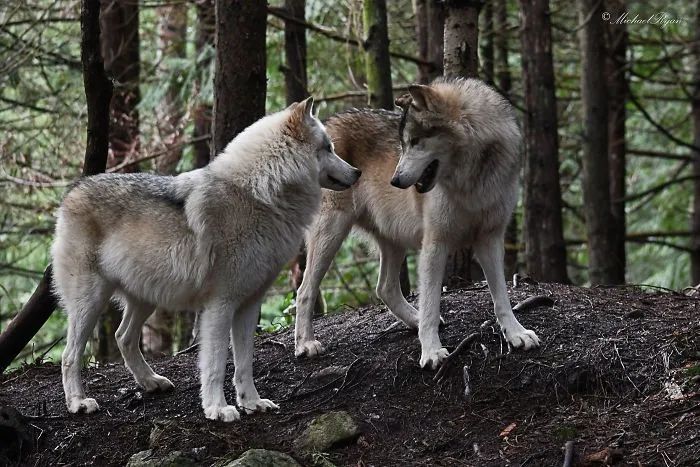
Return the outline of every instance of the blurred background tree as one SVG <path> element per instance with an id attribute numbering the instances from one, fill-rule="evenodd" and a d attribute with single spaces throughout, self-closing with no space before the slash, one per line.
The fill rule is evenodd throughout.
<path id="1" fill-rule="evenodd" d="M 389 75 L 383 74 L 381 93 L 399 95 L 413 82 L 428 82 L 443 72 L 443 46 L 476 69 L 459 74 L 474 74 L 493 84 L 513 103 L 524 126 L 523 198 L 509 230 L 506 271 L 527 273 L 539 280 L 571 281 L 576 284 L 627 282 L 679 289 L 700 282 L 700 52 L 700 5 L 682 1 L 579 1 L 576 9 L 567 1 L 347 0 L 273 0 L 264 12 L 264 2 L 226 1 L 224 13 L 264 33 L 265 80 L 256 109 L 244 112 L 253 120 L 264 112 L 285 108 L 291 96 L 314 95 L 322 118 L 351 107 L 386 106 L 374 90 L 372 64 L 379 64 L 376 31 L 386 16 L 387 36 L 378 43 L 388 51 Z M 55 211 L 67 186 L 80 174 L 85 146 L 86 106 L 80 65 L 80 2 L 76 0 L 26 0 L 0 4 L 0 193 L 0 332 L 27 301 L 48 263 Z M 205 165 L 213 153 L 238 130 L 224 131 L 218 143 L 212 145 L 216 44 L 239 32 L 220 29 L 217 43 L 214 0 L 139 1 L 135 0 L 101 0 L 105 66 L 114 83 L 108 171 L 143 171 L 175 174 Z M 338 255 L 322 286 L 328 313 L 376 301 L 374 290 L 378 264 L 371 247 L 351 237 Z M 143 346 L 154 353 L 170 353 L 191 344 L 194 315 L 157 314 L 147 325 Z M 273 330 L 293 322 L 293 291 L 285 270 L 271 290 L 263 308 L 262 329 Z M 65 323 L 63 313 L 55 313 L 15 363 L 42 357 L 58 360 Z M 107 322 L 99 327 L 90 352 L 107 361 L 111 353 L 105 340 L 116 324 Z M 450 15 L 465 14 L 468 20 L 465 31 L 452 31 Z M 227 75 L 231 81 L 249 68 L 229 61 Z M 645 21 L 625 25 L 614 22 L 627 12 Z M 407 266 L 411 284 L 415 284 L 415 258 L 409 255 Z M 227 95 L 227 107 L 241 103 L 245 96 Z M 236 7 L 259 6 L 254 25 L 246 9 Z M 301 54 L 303 36 L 305 60 L 292 63 L 290 54 Z M 456 35 L 443 35 L 446 27 Z M 463 42 L 469 50 L 456 49 Z"/>

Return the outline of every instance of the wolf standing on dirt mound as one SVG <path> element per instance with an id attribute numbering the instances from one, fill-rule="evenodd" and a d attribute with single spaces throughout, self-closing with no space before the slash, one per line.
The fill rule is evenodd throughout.
<path id="1" fill-rule="evenodd" d="M 78 181 L 66 196 L 59 210 L 53 247 L 54 287 L 68 315 L 67 343 L 62 358 L 62 379 L 69 412 L 93 412 L 99 408 L 95 400 L 86 396 L 80 380 L 81 359 L 87 341 L 101 313 L 113 295 L 124 304 L 124 316 L 115 336 L 125 362 L 138 384 L 148 391 L 172 389 L 170 380 L 155 373 L 145 361 L 139 347 L 142 326 L 156 305 L 171 310 L 203 310 L 200 322 L 200 362 L 202 403 L 206 418 L 232 421 L 240 418 L 237 409 L 226 402 L 223 389 L 229 338 L 231 337 L 235 367 L 234 381 L 238 406 L 248 412 L 278 408 L 272 401 L 260 398 L 252 377 L 253 339 L 263 295 L 286 262 L 297 253 L 305 230 L 320 205 L 321 187 L 343 191 L 356 182 L 361 172 L 337 156 L 322 124 L 312 114 L 312 98 L 257 121 L 241 133 L 207 167 L 174 177 L 114 174 L 91 177 Z"/>
<path id="2" fill-rule="evenodd" d="M 341 244 L 353 226 L 369 234 L 377 243 L 380 254 L 380 269 L 377 293 L 393 314 L 411 328 L 417 329 L 421 347 L 420 366 L 436 368 L 449 353 L 442 346 L 438 333 L 440 321 L 440 298 L 445 267 L 449 252 L 470 244 L 483 270 L 494 302 L 496 316 L 506 340 L 515 347 L 529 349 L 539 346 L 538 336 L 520 324 L 513 314 L 508 297 L 503 267 L 505 230 L 517 201 L 520 135 L 511 105 L 491 87 L 476 79 L 439 79 L 429 86 L 417 85 L 409 87 L 409 93 L 395 100 L 404 114 L 378 110 L 355 110 L 335 115 L 325 125 L 340 157 L 363 171 L 363 176 L 352 189 L 341 193 L 324 192 L 321 210 L 307 237 L 307 269 L 298 293 L 297 317 L 295 333 L 297 356 L 314 356 L 324 352 L 321 343 L 315 339 L 311 319 L 321 281 Z M 419 311 L 410 305 L 401 294 L 399 272 L 407 248 L 419 248 Z"/>

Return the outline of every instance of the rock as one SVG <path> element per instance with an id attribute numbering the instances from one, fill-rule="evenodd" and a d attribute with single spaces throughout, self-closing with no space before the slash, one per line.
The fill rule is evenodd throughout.
<path id="1" fill-rule="evenodd" d="M 277 451 L 262 449 L 250 449 L 234 460 L 216 463 L 216 467 L 302 467 L 292 457 L 284 453 Z"/>
<path id="2" fill-rule="evenodd" d="M 324 414 L 314 419 L 299 438 L 295 442 L 295 446 L 298 450 L 310 452 L 326 451 L 337 445 L 350 442 L 357 438 L 360 434 L 360 430 L 350 414 L 344 411 L 337 411 Z"/>
<path id="3" fill-rule="evenodd" d="M 150 449 L 132 455 L 126 465 L 128 467 L 193 467 L 195 464 L 193 460 L 186 456 L 180 451 L 173 451 L 164 455 L 159 455 Z"/>

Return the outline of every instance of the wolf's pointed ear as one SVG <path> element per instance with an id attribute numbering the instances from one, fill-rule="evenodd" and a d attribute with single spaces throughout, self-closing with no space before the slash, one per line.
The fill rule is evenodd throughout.
<path id="1" fill-rule="evenodd" d="M 406 109 L 412 103 L 412 99 L 411 94 L 407 93 L 400 96 L 395 99 L 395 105 L 403 109 Z"/>
<path id="2" fill-rule="evenodd" d="M 435 92 L 431 87 L 423 85 L 410 85 L 408 89 L 412 99 L 412 103 L 415 108 L 420 111 L 423 110 L 432 110 L 435 108 L 436 100 Z"/>
<path id="3" fill-rule="evenodd" d="M 311 96 L 306 99 L 299 104 L 303 104 L 304 112 L 305 116 L 309 118 L 313 118 L 313 108 L 314 100 L 312 96 Z"/>

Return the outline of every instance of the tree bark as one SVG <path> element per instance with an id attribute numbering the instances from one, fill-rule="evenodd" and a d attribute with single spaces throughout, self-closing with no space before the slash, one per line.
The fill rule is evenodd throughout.
<path id="1" fill-rule="evenodd" d="M 693 211 L 691 219 L 691 230 L 692 234 L 691 241 L 691 279 L 693 285 L 700 283 L 700 150 L 694 149 L 690 152 L 693 160 L 693 175 L 696 177 L 694 183 L 694 190 Z M 691 105 L 691 109 L 693 124 L 693 146 L 696 148 L 700 147 L 700 0 L 696 4 L 694 40 L 692 44 L 692 52 L 694 61 L 693 80 L 694 84 Z"/>
<path id="2" fill-rule="evenodd" d="M 548 0 L 520 0 L 521 22 L 521 52 L 523 71 L 525 113 L 524 118 L 525 151 L 524 184 L 524 239 L 526 247 L 526 266 L 528 274 L 539 281 L 569 283 L 566 266 L 566 251 L 563 236 L 561 192 L 559 176 L 557 107 L 556 103 L 552 53 L 550 13 Z"/>
<path id="3" fill-rule="evenodd" d="M 103 172 L 106 168 L 108 153 L 109 111 L 112 94 L 112 83 L 106 75 L 100 50 L 100 4 L 93 0 L 81 0 L 81 61 L 87 105 L 87 140 L 83 170 L 83 177 Z M 0 373 L 5 370 L 50 317 L 57 305 L 57 299 L 51 290 L 52 269 L 49 265 L 32 296 L 0 336 Z"/>
<path id="4" fill-rule="evenodd" d="M 386 6 L 386 0 L 363 0 L 363 24 L 366 78 L 370 106 L 378 108 L 393 110 L 394 106 L 392 84 Z"/>
<path id="5" fill-rule="evenodd" d="M 484 1 L 476 0 L 447 0 L 446 5 L 446 12 L 444 32 L 444 73 L 446 77 L 478 77 L 478 16 Z"/>
<path id="6" fill-rule="evenodd" d="M 608 119 L 607 90 L 605 84 L 605 51 L 603 23 L 601 17 L 604 10 L 600 0 L 578 0 L 579 22 L 582 26 L 579 31 L 579 37 L 582 54 L 581 75 L 581 91 L 583 122 L 583 186 L 584 210 L 588 240 L 589 265 L 588 266 L 590 284 L 609 284 L 619 282 L 615 272 L 615 238 L 612 226 L 612 218 L 610 198 L 610 176 L 608 154 Z"/>
<path id="7" fill-rule="evenodd" d="M 613 24 L 607 23 L 606 71 L 607 77 L 607 87 L 609 92 L 608 107 L 608 145 L 610 180 L 610 196 L 611 200 L 612 228 L 614 236 L 611 277 L 614 283 L 624 283 L 626 259 L 625 242 L 626 229 L 625 208 L 624 198 L 626 194 L 626 134 L 625 130 L 626 114 L 626 103 L 628 92 L 628 82 L 626 70 L 626 55 L 628 43 L 628 36 L 625 24 Z M 612 18 L 619 18 L 626 10 L 625 0 L 607 0 L 605 7 L 606 11 L 610 13 Z"/>
<path id="8" fill-rule="evenodd" d="M 508 44 L 509 40 L 507 14 L 506 0 L 495 0 L 494 4 L 493 19 L 494 67 L 493 72 L 497 87 L 506 98 L 511 99 L 512 79 L 508 61 Z M 515 212 L 508 225 L 505 235 L 505 241 L 506 247 L 504 261 L 504 268 L 507 277 L 511 276 L 518 270 L 518 224 Z"/>
<path id="9" fill-rule="evenodd" d="M 471 0 L 451 0 L 446 2 L 446 12 L 444 28 L 444 73 L 446 77 L 457 78 L 455 77 L 474 78 L 478 76 L 478 18 L 483 2 Z M 483 277 L 480 267 L 473 259 L 473 254 L 470 248 L 463 248 L 450 254 L 446 266 L 444 283 L 449 287 L 463 287 Z"/>
<path id="10" fill-rule="evenodd" d="M 442 2 L 438 0 L 414 0 L 414 10 L 416 18 L 416 32 L 420 59 L 428 63 L 419 64 L 418 69 L 418 81 L 424 84 L 428 84 L 437 77 L 442 75 L 443 67 L 444 21 L 444 10 Z"/>
<path id="11" fill-rule="evenodd" d="M 482 16 L 485 34 L 482 35 L 483 39 L 481 42 L 482 67 L 484 76 L 484 81 L 490 84 L 495 84 L 495 75 L 494 71 L 495 67 L 494 62 L 494 40 L 496 33 L 494 26 L 494 13 L 493 2 L 489 1 L 484 4 L 484 8 Z"/>
<path id="12" fill-rule="evenodd" d="M 303 100 L 309 96 L 308 89 L 307 74 L 306 29 L 297 22 L 285 20 L 285 50 L 286 66 L 284 70 L 286 95 L 287 106 Z M 285 8 L 287 12 L 291 17 L 304 21 L 305 17 L 305 8 L 306 0 L 285 0 Z"/>
<path id="13" fill-rule="evenodd" d="M 193 139 L 197 140 L 206 135 L 211 135 L 208 139 L 197 141 L 193 146 L 195 154 L 195 167 L 200 168 L 206 166 L 211 158 L 211 144 L 212 104 L 203 100 L 202 93 L 205 85 L 205 80 L 211 82 L 213 74 L 211 72 L 214 54 L 215 32 L 215 11 L 214 0 L 196 0 L 197 24 L 195 38 L 195 48 L 197 59 L 198 73 L 195 82 L 195 92 L 198 98 L 193 111 Z"/>
<path id="14" fill-rule="evenodd" d="M 266 37 L 267 3 L 256 0 L 216 0 L 216 64 L 214 85 L 213 138 L 212 156 L 216 155 L 240 132 L 263 116 L 265 112 L 266 82 Z"/>
<path id="15" fill-rule="evenodd" d="M 418 55 L 421 60 L 427 60 L 428 52 L 428 4 L 430 0 L 414 0 L 413 5 L 415 20 L 416 36 L 418 51 Z M 418 66 L 418 82 L 424 84 L 429 83 L 431 80 L 429 66 L 420 64 Z"/>
<path id="16" fill-rule="evenodd" d="M 187 16 L 188 6 L 185 2 L 169 4 L 158 8 L 157 12 L 159 16 L 159 57 L 161 66 L 158 71 L 161 76 L 161 81 L 168 87 L 163 102 L 157 109 L 160 137 L 164 144 L 170 148 L 165 154 L 155 160 L 155 167 L 158 172 L 164 174 L 175 174 L 177 166 L 182 157 L 183 151 L 182 145 L 183 129 L 184 104 L 180 95 L 182 88 L 182 78 L 179 73 L 167 66 L 168 59 L 182 59 L 186 58 L 187 32 Z"/>
<path id="17" fill-rule="evenodd" d="M 110 150 L 108 162 L 111 167 L 137 158 L 139 149 L 139 120 L 138 105 L 140 101 L 139 78 L 140 69 L 139 14 L 138 2 L 131 0 L 101 0 L 102 54 L 107 73 L 116 83 L 110 109 Z M 138 171 L 138 166 L 134 164 L 125 171 Z"/>

